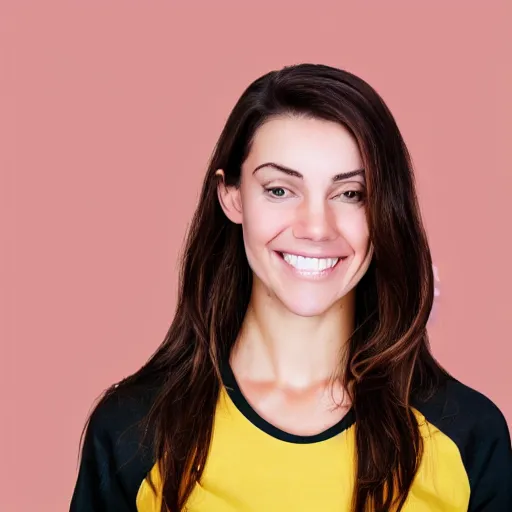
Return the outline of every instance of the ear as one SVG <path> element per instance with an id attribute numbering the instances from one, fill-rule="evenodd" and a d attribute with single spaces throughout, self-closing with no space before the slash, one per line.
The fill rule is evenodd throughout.
<path id="1" fill-rule="evenodd" d="M 216 170 L 215 176 L 218 178 L 217 192 L 220 204 L 225 214 L 234 224 L 242 224 L 242 206 L 240 190 L 238 187 L 232 186 L 227 186 L 225 182 L 225 175 L 223 169 Z"/>

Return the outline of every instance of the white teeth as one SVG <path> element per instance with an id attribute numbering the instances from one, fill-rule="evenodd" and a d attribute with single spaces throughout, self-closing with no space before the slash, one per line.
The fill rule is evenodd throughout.
<path id="1" fill-rule="evenodd" d="M 314 272 L 318 272 L 335 266 L 339 259 L 340 258 L 312 258 L 300 256 L 295 255 L 287 253 L 283 253 L 283 257 L 288 264 L 299 270 Z"/>

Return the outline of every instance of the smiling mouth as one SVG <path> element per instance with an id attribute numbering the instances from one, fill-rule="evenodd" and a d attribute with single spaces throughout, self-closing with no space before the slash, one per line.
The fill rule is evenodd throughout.
<path id="1" fill-rule="evenodd" d="M 286 263 L 301 273 L 309 273 L 314 274 L 323 273 L 332 270 L 343 258 L 339 257 L 335 258 L 322 258 L 306 257 L 289 253 L 278 252 L 278 253 Z"/>

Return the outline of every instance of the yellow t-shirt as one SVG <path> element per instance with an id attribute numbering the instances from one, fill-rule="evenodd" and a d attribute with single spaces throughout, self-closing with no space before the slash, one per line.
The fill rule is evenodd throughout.
<path id="1" fill-rule="evenodd" d="M 312 512 L 349 512 L 354 484 L 355 428 L 354 416 L 352 410 L 337 424 L 322 433 L 311 436 L 298 436 L 280 430 L 260 417 L 243 396 L 229 367 L 224 370 L 224 386 L 221 391 L 216 411 L 211 447 L 201 480 L 196 486 L 187 503 L 187 512 Z M 432 399 L 414 408 L 424 441 L 424 455 L 403 512 L 512 512 L 512 453 L 509 433 L 504 417 L 492 402 L 479 393 L 455 380 L 449 380 Z M 152 459 L 151 450 L 137 451 L 138 442 L 136 429 L 127 428 L 147 413 L 151 398 L 120 392 L 95 411 L 86 435 L 80 471 L 71 506 L 71 512 L 160 512 L 161 496 L 161 481 L 156 460 Z M 156 495 L 147 480 L 149 473 L 156 486 Z"/>

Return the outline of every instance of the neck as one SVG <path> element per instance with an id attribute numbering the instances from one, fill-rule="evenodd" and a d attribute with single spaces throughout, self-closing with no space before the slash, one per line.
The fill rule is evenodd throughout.
<path id="1" fill-rule="evenodd" d="M 254 381 L 271 381 L 281 387 L 303 389 L 331 379 L 339 375 L 339 366 L 347 341 L 353 330 L 354 320 L 355 292 L 351 292 L 329 310 L 320 316 L 310 317 L 301 317 L 290 312 L 275 296 L 270 296 L 256 284 L 253 288 L 251 300 L 236 344 L 231 355 L 231 366 L 238 377 Z"/>

